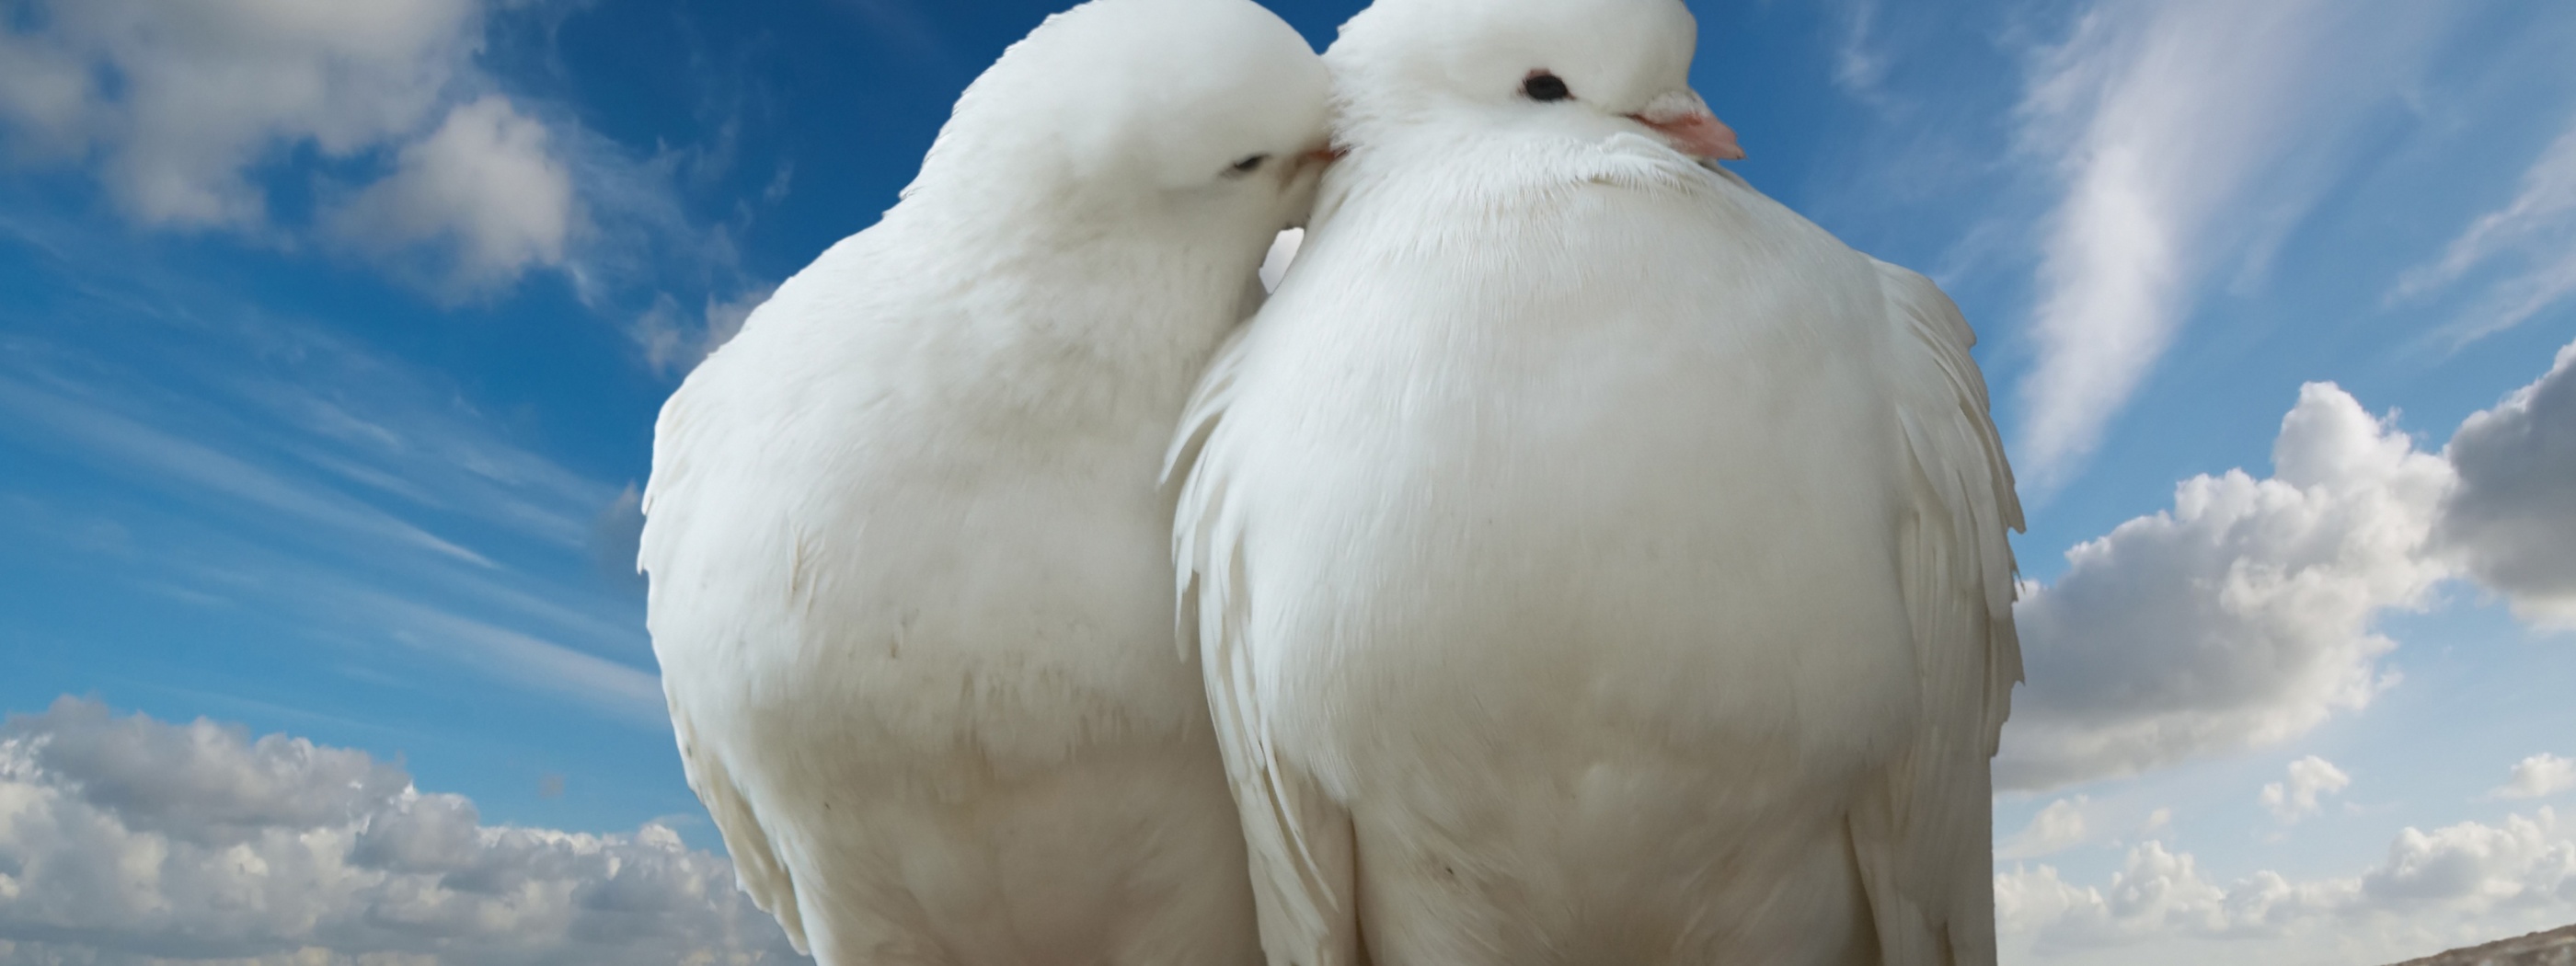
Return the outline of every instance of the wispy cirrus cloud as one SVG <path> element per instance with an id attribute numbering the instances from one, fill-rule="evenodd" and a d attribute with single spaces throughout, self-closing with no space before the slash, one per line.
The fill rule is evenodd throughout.
<path id="1" fill-rule="evenodd" d="M 2501 207 L 2477 218 L 2447 245 L 2440 257 L 2407 271 L 2387 295 L 2390 302 L 2412 301 L 2459 285 L 2482 268 L 2510 264 L 2503 276 L 2489 283 L 2459 319 L 2435 334 L 2455 347 L 2514 327 L 2576 293 L 2576 122 L 2572 122 L 2521 175 L 2514 197 Z"/>
<path id="2" fill-rule="evenodd" d="M 1850 0 L 1836 8 L 1841 32 L 1833 53 L 1833 80 L 1837 88 L 1847 95 L 1865 102 L 1874 101 L 1883 96 L 1882 86 L 1888 71 L 1888 55 L 1878 47 L 1874 33 L 1880 13 L 1879 0 Z"/>
<path id="3" fill-rule="evenodd" d="M 2211 273 L 2258 242 L 2264 225 L 2287 224 L 2342 159 L 2337 151 L 2366 112 L 2402 90 L 2416 63 L 2441 37 L 2445 14 L 2418 3 L 2299 0 L 2250 5 L 2217 0 L 2101 0 L 2078 17 L 2068 39 L 2034 57 L 2021 110 L 2023 148 L 2063 185 L 2062 196 L 2039 230 L 2039 285 L 2029 333 L 2036 359 L 2018 386 L 2021 425 L 2015 459 L 2028 488 L 2044 494 L 2071 479 L 2177 336 Z"/>
<path id="4" fill-rule="evenodd" d="M 386 540 L 488 567 L 490 560 L 387 513 L 337 493 L 309 486 L 214 448 L 165 432 L 93 402 L 0 374 L 0 411 L 10 414 L 13 431 L 71 443 L 83 454 L 153 478 L 199 496 L 244 502 L 289 519 L 337 531 L 352 538 Z"/>
<path id="5" fill-rule="evenodd" d="M 580 651 L 534 635 L 378 591 L 348 591 L 343 604 L 382 623 L 395 638 L 428 651 L 444 653 L 525 687 L 585 701 L 595 709 L 655 730 L 667 726 L 663 689 L 655 672 Z"/>
<path id="6" fill-rule="evenodd" d="M 654 730 L 664 726 L 633 585 L 594 574 L 596 522 L 626 489 L 589 478 L 527 448 L 434 374 L 381 356 L 319 329 L 209 297 L 178 302 L 141 283 L 108 299 L 71 294 L 44 308 L 0 307 L 0 447 L 81 481 L 72 487 L 0 483 L 15 512 L 0 523 L 36 552 L 102 560 L 116 578 L 154 596 L 273 616 L 305 636 L 427 654 L 532 694 L 570 699 L 592 713 Z"/>
<path id="7" fill-rule="evenodd" d="M 643 354 L 648 367 L 661 375 L 684 375 L 740 332 L 752 313 L 775 292 L 777 285 L 753 285 L 728 298 L 708 297 L 700 313 L 688 313 L 675 298 L 663 294 L 628 327 L 629 334 Z"/>

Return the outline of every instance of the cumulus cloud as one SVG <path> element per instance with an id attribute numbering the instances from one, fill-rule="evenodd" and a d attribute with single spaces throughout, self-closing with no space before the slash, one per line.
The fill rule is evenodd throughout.
<path id="1" fill-rule="evenodd" d="M 2468 821 L 2426 833 L 2410 827 L 2402 831 L 2382 864 L 2361 876 L 2358 891 L 2363 901 L 2383 907 L 2405 908 L 2450 903 L 2476 910 L 2523 905 L 2563 908 L 2576 904 L 2576 824 L 2561 820 L 2550 808 L 2541 807 L 2534 816 L 2509 815 L 2500 827 Z"/>
<path id="2" fill-rule="evenodd" d="M 254 739 L 239 727 L 115 717 L 99 704 L 64 698 L 45 713 L 0 725 L 0 960 L 34 963 L 441 964 L 633 963 L 748 965 L 799 962 L 776 925 L 735 891 L 729 862 L 688 848 L 666 827 L 650 824 L 632 834 L 596 835 L 482 824 L 473 803 L 459 796 L 421 793 L 400 769 L 355 750 L 328 748 L 278 734 Z"/>
<path id="3" fill-rule="evenodd" d="M 1995 849 L 1996 858 L 2006 860 L 2035 858 L 2057 853 L 2085 841 L 2089 834 L 2085 811 L 2089 800 L 2083 795 L 2051 802 L 2038 813 L 2024 830 L 1998 844 Z"/>
<path id="4" fill-rule="evenodd" d="M 2372 631 L 2373 618 L 2386 610 L 2419 607 L 2450 568 L 2424 550 L 2454 473 L 2440 456 L 2417 451 L 2408 437 L 2329 383 L 2304 386 L 2275 443 L 2273 477 L 2260 480 L 2241 470 L 2181 482 L 2171 510 L 2135 519 L 2068 552 L 2069 568 L 2053 585 L 2029 585 L 2016 609 L 2028 670 L 1994 772 L 2001 788 L 2037 788 L 2149 769 L 2199 755 L 2276 741 L 2304 732 L 2337 711 L 2363 708 L 2389 681 L 2378 665 L 2396 643 Z"/>
<path id="5" fill-rule="evenodd" d="M 2501 263 L 2515 266 L 2505 277 L 2489 285 L 2477 306 L 2444 332 L 2455 346 L 2513 327 L 2576 292 L 2576 124 L 2571 124 L 2522 175 L 2515 197 L 2503 207 L 2478 218 L 2448 245 L 2440 258 L 2406 272 L 2390 294 L 2391 301 L 2403 301 L 2456 285 L 2480 267 Z"/>
<path id="6" fill-rule="evenodd" d="M 2170 807 L 2158 807 L 2152 811 L 2140 825 L 2137 834 L 2141 836 L 2151 836 L 2164 831 L 2170 827 L 2172 819 L 2172 811 Z"/>
<path id="7" fill-rule="evenodd" d="M 310 144 L 327 155 L 348 156 L 405 137 L 433 114 L 450 82 L 467 70 L 481 36 L 478 0 L 383 0 L 366 4 L 217 0 L 175 4 L 153 0 L 34 0 L 29 16 L 12 18 L 0 36 L 0 111 L 30 151 L 60 157 L 98 156 L 109 191 L 131 216 L 149 225 L 250 227 L 265 218 L 265 198 L 248 171 L 278 149 Z"/>
<path id="8" fill-rule="evenodd" d="M 2093 945 L 2138 940 L 2175 931 L 2179 927 L 2224 932 L 2224 919 L 2210 915 L 2223 907 L 2228 893 L 2201 878 L 2193 855 L 2172 853 L 2160 842 L 2150 841 L 2131 848 L 2123 869 L 2104 887 L 2078 886 L 2065 881 L 2053 866 L 2020 867 L 1996 877 L 1998 929 L 2007 933 L 2037 933 L 2054 945 Z"/>
<path id="9" fill-rule="evenodd" d="M 2538 381 L 2513 393 L 2499 405 L 2466 419 L 2447 447 L 2447 456 L 2458 471 L 2460 485 L 2446 502 L 2437 536 L 2441 543 L 2458 554 L 2479 582 L 2508 596 L 2518 616 L 2544 626 L 2576 630 L 2576 482 L 2576 396 L 2576 343 L 2559 350 L 2553 368 Z"/>
<path id="10" fill-rule="evenodd" d="M 529 268 L 563 266 L 580 217 L 566 135 L 519 109 L 476 64 L 489 7 L 515 5 L 507 0 L 387 0 L 362 4 L 276 0 L 31 0 L 25 15 L 0 25 L 0 128 L 20 161 L 94 164 L 109 195 L 130 218 L 147 226 L 272 232 L 264 182 L 303 149 L 369 169 L 381 157 L 387 170 L 372 183 L 353 188 L 326 182 L 320 228 L 332 240 L 380 257 L 429 251 L 449 268 L 438 281 L 459 291 L 510 281 Z"/>
<path id="11" fill-rule="evenodd" d="M 2344 161 L 2333 148 L 2372 104 L 2396 92 L 2426 44 L 2439 34 L 2423 22 L 2439 12 L 2404 3 L 2299 0 L 2247 5 L 2226 0 L 2103 0 L 2085 12 L 2069 40 L 2036 58 L 2021 106 L 2025 147 L 2058 173 L 2065 189 L 2041 236 L 2040 290 L 2031 329 L 2037 361 L 2018 388 L 2024 416 L 2015 459 L 2027 486 L 2045 490 L 2064 482 L 2170 344 L 2205 274 L 2248 245 L 2264 219 L 2244 217 L 2249 208 L 2301 204 L 2302 186 L 2332 180 L 2288 173 Z"/>
<path id="12" fill-rule="evenodd" d="M 2492 791 L 2488 797 L 2502 799 L 2533 799 L 2553 796 L 2576 788 L 2576 760 L 2545 753 L 2526 758 L 2513 767 L 2508 783 Z"/>
<path id="13" fill-rule="evenodd" d="M 574 186 L 568 168 L 551 153 L 547 126 L 520 113 L 505 97 L 489 96 L 454 108 L 432 134 L 401 149 L 394 172 L 356 195 L 328 217 L 331 232 L 381 255 L 430 242 L 451 246 L 455 254 L 451 281 L 467 288 L 512 279 L 527 267 L 561 265 L 576 221 Z"/>
<path id="14" fill-rule="evenodd" d="M 2347 774 L 2321 757 L 2310 755 L 2289 763 L 2287 781 L 2265 784 L 2258 795 L 2258 803 L 2284 824 L 2292 824 L 2322 812 L 2321 797 L 2339 792 L 2350 786 L 2351 780 Z"/>
<path id="15" fill-rule="evenodd" d="M 2366 927 L 2383 935 L 2457 936 L 2461 924 L 2474 923 L 2486 936 L 2505 933 L 2576 914 L 2576 826 L 2544 807 L 2532 816 L 2510 815 L 2497 827 L 2469 821 L 2428 833 L 2409 827 L 2398 835 L 2381 863 L 2355 876 L 2297 882 L 2267 870 L 2222 886 L 2202 874 L 2194 857 L 2151 841 L 2130 849 L 2124 867 L 2103 886 L 2071 884 L 2052 866 L 2019 866 L 1995 877 L 1999 928 L 2008 933 L 2036 936 L 2040 951 L 2063 951 L 2185 936 L 2249 938 L 2312 935 L 2351 937 Z"/>
<path id="16" fill-rule="evenodd" d="M 2038 789 L 2147 770 L 2195 757 L 2277 742 L 2305 732 L 2339 711 L 2360 710 L 2396 678 L 2380 661 L 2398 645 L 2373 629 L 2383 613 L 2422 607 L 2443 582 L 2464 576 L 2504 596 L 2525 621 L 2546 628 L 2576 628 L 2576 485 L 2576 345 L 2569 345 L 2545 376 L 2464 421 L 2440 454 L 2421 451 L 2391 420 L 2378 420 L 2332 384 L 2309 383 L 2281 424 L 2270 479 L 2237 470 L 2182 481 L 2170 510 L 2134 519 L 2067 552 L 2069 567 L 2053 585 L 2026 584 L 2016 611 L 2028 670 L 1994 770 L 1999 788 Z M 2274 809 L 2308 815 L 2296 768 Z M 2306 780 L 2320 790 L 2327 772 L 2311 768 Z"/>
<path id="17" fill-rule="evenodd" d="M 586 307 L 631 319 L 636 294 L 676 283 L 689 296 L 743 288 L 730 229 L 698 224 L 681 199 L 680 172 L 720 169 L 689 160 L 730 154 L 739 124 L 727 121 L 713 148 L 666 147 L 646 158 L 537 101 L 509 97 L 506 84 L 478 62 L 491 25 L 528 0 L 376 0 L 361 4 L 290 0 L 22 0 L 0 15 L 0 160 L 87 169 L 132 222 L 154 228 L 233 231 L 284 248 L 310 245 L 365 256 L 394 277 L 453 300 L 504 288 L 533 270 L 557 270 Z M 686 368 L 736 328 L 749 306 L 710 296 L 704 322 L 671 315 L 677 337 L 634 326 L 658 368 Z M 313 185 L 310 222 L 277 218 L 264 186 L 291 180 Z M 773 204 L 789 184 L 784 166 L 766 199 Z"/>

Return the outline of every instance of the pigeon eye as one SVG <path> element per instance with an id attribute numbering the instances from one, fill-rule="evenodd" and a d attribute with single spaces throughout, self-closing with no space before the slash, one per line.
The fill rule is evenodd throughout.
<path id="1" fill-rule="evenodd" d="M 1535 101 L 1548 102 L 1571 99 L 1572 95 L 1564 81 L 1555 75 L 1543 69 L 1534 71 L 1525 79 L 1521 93 Z"/>
<path id="2" fill-rule="evenodd" d="M 1255 154 L 1235 162 L 1231 165 L 1226 173 L 1229 177 L 1237 177 L 1251 174 L 1262 168 L 1271 156 L 1267 154 Z"/>

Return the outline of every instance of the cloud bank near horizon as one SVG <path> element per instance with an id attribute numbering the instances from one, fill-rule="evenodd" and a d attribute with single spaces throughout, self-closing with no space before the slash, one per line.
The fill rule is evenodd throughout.
<path id="1" fill-rule="evenodd" d="M 659 824 L 612 836 L 482 824 L 473 802 L 457 795 L 420 792 L 401 768 L 358 751 L 201 720 L 182 724 L 114 714 L 98 703 L 65 697 L 43 713 L 0 724 L 0 964 L 222 963 L 245 966 L 609 963 L 680 966 L 761 966 L 802 962 L 773 921 L 737 892 L 729 860 L 685 847 L 676 833 Z"/>

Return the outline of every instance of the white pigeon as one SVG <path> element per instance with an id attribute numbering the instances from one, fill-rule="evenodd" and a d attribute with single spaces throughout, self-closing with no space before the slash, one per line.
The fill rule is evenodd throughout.
<path id="1" fill-rule="evenodd" d="M 1296 31 L 1250 0 L 1098 0 L 1048 20 L 969 87 L 899 204 L 791 279 L 671 397 L 660 416 L 640 559 L 651 580 L 649 622 L 688 779 L 720 827 L 744 888 L 823 964 L 1222 966 L 1260 961 L 1242 840 L 1196 670 L 1176 650 L 1169 545 L 1174 496 L 1156 478 L 1165 443 L 1198 374 L 1259 293 L 1254 274 L 1277 230 L 1304 217 L 1324 136 L 1330 78 Z"/>
<path id="2" fill-rule="evenodd" d="M 2021 666 L 2011 621 L 2018 508 L 1963 318 L 1929 280 L 1858 253 L 1713 163 L 1742 153 L 1686 81 L 1697 27 L 1681 0 L 1382 0 L 1349 22 L 1325 57 L 1337 83 L 1337 148 L 1298 260 L 1247 332 L 1210 367 L 1171 457 L 1190 468 L 1175 531 L 1183 591 L 1194 594 L 1204 674 L 1244 821 L 1269 960 L 1278 966 L 1988 964 L 1993 955 L 1989 761 Z"/>

